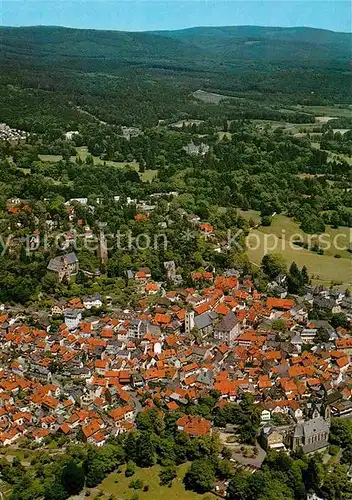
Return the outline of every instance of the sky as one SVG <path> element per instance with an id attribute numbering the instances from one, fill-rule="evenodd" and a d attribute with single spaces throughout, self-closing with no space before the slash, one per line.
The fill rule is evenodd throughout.
<path id="1" fill-rule="evenodd" d="M 307 26 L 338 31 L 351 31 L 351 2 L 343 0 L 180 0 L 20 0 L 0 0 L 0 14 L 1 24 L 6 26 L 51 25 L 84 28 L 106 29 L 136 31 L 177 29 L 196 26 L 259 25 L 264 26 Z"/>

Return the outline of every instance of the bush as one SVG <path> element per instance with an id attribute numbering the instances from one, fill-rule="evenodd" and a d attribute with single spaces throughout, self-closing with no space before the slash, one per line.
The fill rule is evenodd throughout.
<path id="1" fill-rule="evenodd" d="M 129 488 L 137 490 L 143 488 L 143 481 L 139 479 L 138 479 L 131 481 L 129 484 Z"/>
<path id="2" fill-rule="evenodd" d="M 128 461 L 127 466 L 125 471 L 125 475 L 126 477 L 130 477 L 134 475 L 136 468 L 136 464 L 132 461 Z"/>
<path id="3" fill-rule="evenodd" d="M 263 216 L 261 219 L 261 225 L 267 227 L 271 225 L 272 221 L 272 217 L 270 216 Z"/>
<path id="4" fill-rule="evenodd" d="M 160 480 L 160 485 L 164 485 L 168 484 L 170 485 L 175 477 L 176 477 L 176 469 L 175 465 L 171 465 L 169 466 L 164 468 L 160 470 L 159 476 Z"/>
<path id="5" fill-rule="evenodd" d="M 331 456 L 336 456 L 339 452 L 340 449 L 339 446 L 335 445 L 330 445 L 328 451 Z"/>
<path id="6" fill-rule="evenodd" d="M 341 258 L 341 255 L 340 254 L 336 254 L 335 253 L 334 258 L 339 259 Z"/>

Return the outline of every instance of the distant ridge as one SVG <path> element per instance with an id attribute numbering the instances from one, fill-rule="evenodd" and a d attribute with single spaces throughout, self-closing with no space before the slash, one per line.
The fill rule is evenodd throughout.
<path id="1" fill-rule="evenodd" d="M 68 28 L 57 26 L 35 26 L 31 27 L 0 27 L 0 45 L 1 57 L 21 57 L 61 59 L 74 58 L 90 58 L 149 63 L 182 61 L 186 64 L 204 65 L 211 61 L 215 63 L 231 64 L 235 61 L 253 61 L 273 63 L 283 62 L 296 63 L 308 63 L 312 66 L 328 65 L 332 62 L 347 63 L 350 57 L 351 34 L 313 28 L 298 27 L 292 28 L 249 26 L 199 27 L 170 31 L 135 32 L 104 30 Z"/>

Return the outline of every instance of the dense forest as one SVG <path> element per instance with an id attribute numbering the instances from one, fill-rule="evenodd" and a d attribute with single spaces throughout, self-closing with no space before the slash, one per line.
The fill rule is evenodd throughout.
<path id="1" fill-rule="evenodd" d="M 78 124 L 87 121 L 96 123 L 98 119 L 113 124 L 155 126 L 159 120 L 175 121 L 189 117 L 203 119 L 211 116 L 230 119 L 244 118 L 283 119 L 300 123 L 310 122 L 310 117 L 288 108 L 295 104 L 318 104 L 345 103 L 350 101 L 348 66 L 350 35 L 306 28 L 276 29 L 245 27 L 157 33 L 134 33 L 43 27 L 27 28 L 1 28 L 0 49 L 0 109 L 2 120 L 9 125 L 35 132 L 62 127 L 76 129 Z M 219 105 L 194 98 L 193 92 L 199 89 L 219 92 L 226 97 Z"/>

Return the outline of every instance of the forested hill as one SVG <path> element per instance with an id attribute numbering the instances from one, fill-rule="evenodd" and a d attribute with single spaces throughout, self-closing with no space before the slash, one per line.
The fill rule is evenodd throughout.
<path id="1" fill-rule="evenodd" d="M 99 120 L 115 125 L 156 126 L 161 119 L 171 123 L 185 118 L 230 120 L 240 118 L 306 120 L 307 116 L 282 115 L 282 111 L 296 104 L 324 105 L 350 103 L 348 63 L 351 34 L 305 28 L 274 28 L 252 27 L 195 28 L 177 31 L 153 32 L 135 32 L 105 31 L 47 26 L 30 27 L 0 27 L 0 115 L 2 121 L 13 127 L 35 132 L 52 129 L 59 135 L 65 130 L 76 130 L 80 123 Z M 237 98 L 219 105 L 195 99 L 193 93 L 199 89 Z"/>
<path id="2" fill-rule="evenodd" d="M 262 60 L 269 62 L 276 61 L 287 61 L 303 63 L 307 61 L 311 64 L 332 61 L 348 61 L 350 57 L 351 33 L 340 33 L 326 30 L 302 27 L 287 28 L 250 26 L 227 26 L 225 27 L 198 27 L 172 31 L 158 31 L 150 33 L 188 43 L 193 47 L 195 46 L 214 54 L 227 58 Z"/>
<path id="3" fill-rule="evenodd" d="M 112 60 L 123 63 L 143 62 L 152 64 L 158 61 L 170 61 L 190 60 L 200 56 L 203 50 L 188 43 L 151 34 L 114 31 L 103 31 L 87 29 L 77 29 L 49 26 L 36 26 L 19 28 L 3 27 L 0 31 L 0 49 L 2 57 L 25 58 L 29 61 L 45 62 L 49 60 L 90 59 L 93 65 L 95 60 Z"/>
<path id="4" fill-rule="evenodd" d="M 308 28 L 269 28 L 252 26 L 196 28 L 174 31 L 149 32 L 143 33 L 139 32 L 105 31 L 42 26 L 17 28 L 7 27 L 1 28 L 0 47 L 2 58 L 38 58 L 43 62 L 49 59 L 86 58 L 135 63 L 154 64 L 158 62 L 174 62 L 207 66 L 214 63 L 231 64 L 235 62 L 244 64 L 248 61 L 256 61 L 265 63 L 285 62 L 303 65 L 307 63 L 312 67 L 347 62 L 350 54 L 351 35 L 347 33 L 336 33 L 331 31 Z"/>

